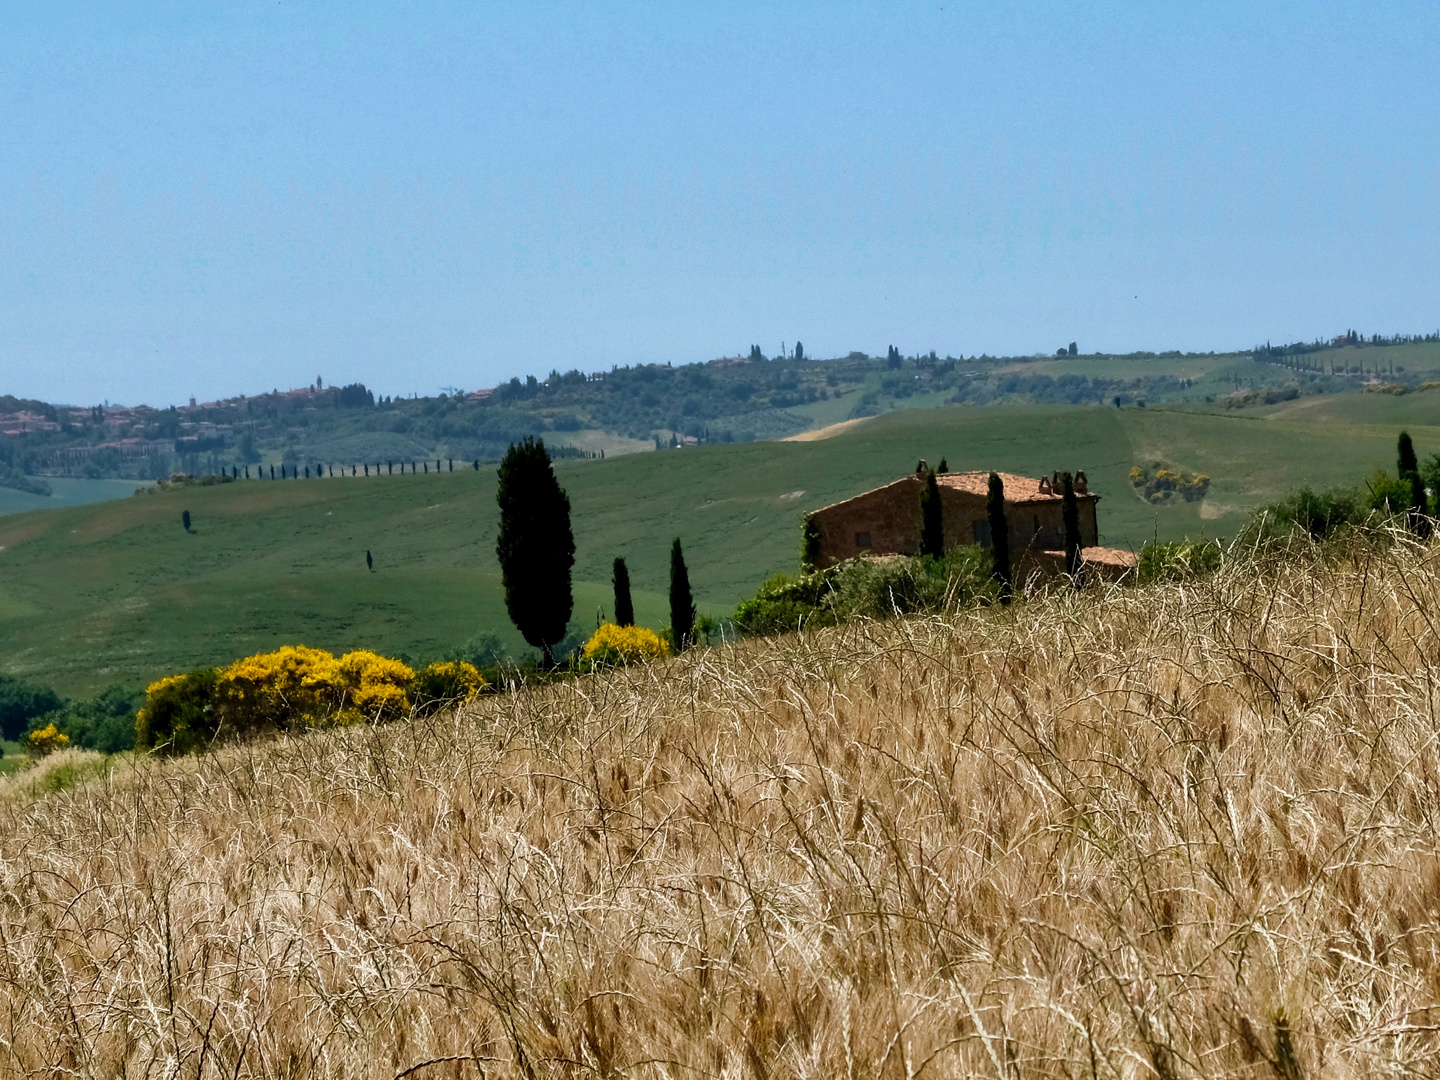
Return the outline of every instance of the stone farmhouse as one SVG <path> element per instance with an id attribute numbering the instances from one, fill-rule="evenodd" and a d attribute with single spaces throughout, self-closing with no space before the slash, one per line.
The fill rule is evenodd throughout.
<path id="1" fill-rule="evenodd" d="M 920 497 L 928 468 L 922 459 L 913 474 L 814 512 L 811 516 L 821 536 L 816 566 L 821 569 L 854 557 L 916 554 L 921 537 Z M 1012 562 L 1018 573 L 1057 573 L 1064 570 L 1063 498 L 1058 474 L 1037 479 L 1000 472 L 1005 492 L 1005 508 Z M 988 472 L 937 473 L 946 548 L 970 543 L 989 548 L 991 541 L 987 512 Z M 1135 564 L 1134 553 L 1099 546 L 1096 509 L 1099 496 L 1091 492 L 1084 472 L 1078 472 L 1074 480 L 1084 567 L 1099 577 L 1118 578 Z"/>

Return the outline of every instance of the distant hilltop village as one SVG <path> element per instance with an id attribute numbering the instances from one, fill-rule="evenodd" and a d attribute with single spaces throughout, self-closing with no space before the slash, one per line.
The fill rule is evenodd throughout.
<path id="1" fill-rule="evenodd" d="M 1085 354 L 1074 343 L 1052 353 L 1005 357 L 939 355 L 935 350 L 907 354 L 892 345 L 883 356 L 859 352 L 817 361 L 798 342 L 769 357 L 757 346 L 703 363 L 619 365 L 605 372 L 564 371 L 515 378 L 485 389 L 447 389 L 430 397 L 381 397 L 362 384 L 327 385 L 322 378 L 299 388 L 168 407 L 62 406 L 0 395 L 0 485 L 22 475 L 152 479 L 174 473 L 230 473 L 247 465 L 295 466 L 385 460 L 498 460 L 510 443 L 528 436 L 542 437 L 555 456 L 591 457 L 655 449 L 782 438 L 899 409 L 953 405 L 977 407 L 1001 404 L 1137 407 L 1178 404 L 1248 410 L 1306 395 L 1368 390 L 1399 394 L 1434 388 L 1440 335 L 1386 338 L 1350 332 L 1312 342 L 1262 346 L 1232 353 Z"/>

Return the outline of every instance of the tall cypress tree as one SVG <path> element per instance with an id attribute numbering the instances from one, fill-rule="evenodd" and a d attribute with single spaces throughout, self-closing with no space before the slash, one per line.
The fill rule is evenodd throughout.
<path id="1" fill-rule="evenodd" d="M 1407 516 L 1410 530 L 1421 538 L 1428 538 L 1431 531 L 1431 523 L 1428 514 L 1428 499 L 1424 483 L 1418 471 L 1412 471 L 1408 477 L 1411 489 L 1411 503 Z"/>
<path id="2" fill-rule="evenodd" d="M 997 473 L 991 471 L 989 475 L 987 499 L 987 516 L 991 538 L 992 558 L 992 573 L 999 585 L 1001 604 L 1009 604 L 1013 589 L 1008 530 L 1008 521 L 1005 515 L 1003 481 Z"/>
<path id="3" fill-rule="evenodd" d="M 507 612 L 529 645 L 542 650 L 546 666 L 554 665 L 553 646 L 563 638 L 573 609 L 572 572 L 575 551 L 568 496 L 558 483 L 543 441 L 528 437 L 521 443 L 511 444 L 498 470 L 500 523 L 496 550 L 501 569 Z"/>
<path id="4" fill-rule="evenodd" d="M 1418 463 L 1412 440 L 1407 431 L 1402 431 L 1398 438 L 1398 474 L 1403 479 L 1411 473 L 1418 472 Z"/>
<path id="5" fill-rule="evenodd" d="M 627 565 L 623 557 L 616 557 L 613 563 L 612 581 L 614 592 L 614 608 L 615 622 L 621 626 L 629 626 L 634 624 L 634 613 Z"/>
<path id="6" fill-rule="evenodd" d="M 934 471 L 928 470 L 920 497 L 920 505 L 922 520 L 920 555 L 938 559 L 944 555 L 944 543 L 943 516 L 939 486 Z"/>
<path id="7" fill-rule="evenodd" d="M 1073 477 L 1069 472 L 1062 474 L 1062 516 L 1064 535 L 1066 570 L 1079 583 L 1082 567 L 1082 543 L 1079 524 L 1078 504 L 1074 490 Z"/>
<path id="8" fill-rule="evenodd" d="M 669 595 L 672 636 L 677 653 L 693 644 L 694 625 L 696 613 L 680 539 L 676 537 L 672 545 L 670 587 Z"/>
<path id="9" fill-rule="evenodd" d="M 802 569 L 808 572 L 818 569 L 818 561 L 821 555 L 823 538 L 818 523 L 815 519 L 813 514 L 807 514 L 803 520 L 800 552 Z"/>
<path id="10" fill-rule="evenodd" d="M 1420 475 L 1418 461 L 1409 432 L 1401 431 L 1398 440 L 1397 451 L 1399 479 L 1403 482 L 1408 482 L 1411 490 L 1411 497 L 1407 515 L 1408 526 L 1412 532 L 1421 537 L 1428 537 L 1431 531 L 1428 516 L 1428 499 L 1423 480 Z"/>

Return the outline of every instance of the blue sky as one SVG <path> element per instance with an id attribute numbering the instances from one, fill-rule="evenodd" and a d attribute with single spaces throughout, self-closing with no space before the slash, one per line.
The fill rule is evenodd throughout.
<path id="1" fill-rule="evenodd" d="M 340 4 L 273 2 L 235 5 L 7 5 L 0 40 L 0 391 L 58 400 L 166 403 L 304 384 L 361 380 L 384 394 L 491 385 L 510 375 L 653 361 L 686 362 L 802 340 L 811 356 L 849 352 L 1031 353 L 1077 340 L 1082 349 L 1221 349 L 1319 334 L 1434 330 L 1439 325 L 1440 7 L 1432 4 L 758 4 Z"/>

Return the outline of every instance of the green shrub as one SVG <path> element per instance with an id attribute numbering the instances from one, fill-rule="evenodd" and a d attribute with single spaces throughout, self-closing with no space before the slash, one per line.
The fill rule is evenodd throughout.
<path id="1" fill-rule="evenodd" d="M 161 679 L 147 689 L 146 703 L 137 714 L 135 737 L 136 746 L 143 749 L 160 749 L 173 755 L 204 750 L 215 741 L 221 730 L 216 699 L 216 686 L 221 672 L 216 667 Z"/>
<path id="2" fill-rule="evenodd" d="M 826 570 L 789 577 L 780 573 L 767 580 L 754 597 L 738 605 L 732 623 L 741 634 L 757 635 L 784 633 L 803 627 L 815 628 L 857 618 L 888 618 L 900 614 L 936 612 L 976 602 L 989 602 L 999 599 L 999 585 L 993 577 L 990 553 L 975 545 L 953 547 L 940 558 L 916 557 L 863 558 L 844 562 Z"/>
<path id="3" fill-rule="evenodd" d="M 1410 507 L 1412 499 L 1412 486 L 1408 477 L 1393 478 L 1385 469 L 1378 469 L 1366 483 L 1369 493 L 1369 505 L 1370 509 L 1389 515 L 1404 513 Z"/>
<path id="4" fill-rule="evenodd" d="M 742 602 L 737 608 L 732 621 L 738 632 L 753 635 L 777 634 L 795 630 L 804 625 L 829 625 L 834 622 L 833 615 L 824 602 L 833 589 L 838 567 L 825 570 L 803 573 L 792 578 L 781 572 L 766 580 L 753 598 Z"/>
<path id="5" fill-rule="evenodd" d="M 30 719 L 53 712 L 62 706 L 62 701 L 54 691 L 14 676 L 0 675 L 0 735 L 9 740 L 19 739 L 27 730 Z"/>
<path id="6" fill-rule="evenodd" d="M 137 710 L 143 702 L 145 695 L 120 685 L 114 685 L 103 690 L 92 699 L 66 702 L 59 710 L 29 720 L 30 731 L 37 730 L 53 722 L 59 731 L 67 735 L 75 746 L 110 754 L 133 749 L 135 744 Z"/>
<path id="7" fill-rule="evenodd" d="M 1374 518 L 1367 499 L 1353 489 L 1332 489 L 1320 492 L 1303 488 L 1287 498 L 1255 511 L 1245 533 L 1246 539 L 1252 541 L 1268 538 L 1283 538 L 1299 532 L 1316 541 L 1331 539 L 1344 530 L 1364 525 Z M 1409 497 L 1408 484 L 1405 490 L 1406 501 L 1399 504 L 1402 511 Z"/>
<path id="8" fill-rule="evenodd" d="M 1220 567 L 1224 550 L 1219 542 L 1214 540 L 1197 541 L 1183 540 L 1171 542 L 1146 544 L 1142 549 L 1137 565 L 1137 577 L 1141 583 L 1170 582 L 1191 579 L 1207 575 Z"/>

